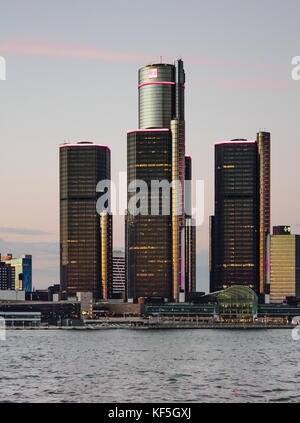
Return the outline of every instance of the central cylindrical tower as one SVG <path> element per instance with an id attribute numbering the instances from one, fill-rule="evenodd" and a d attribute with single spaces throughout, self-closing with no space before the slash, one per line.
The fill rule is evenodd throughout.
<path id="1" fill-rule="evenodd" d="M 170 64 L 156 64 L 145 66 L 139 70 L 139 129 L 162 128 L 170 128 L 170 123 L 172 119 L 176 118 L 184 120 L 184 79 L 185 79 L 182 61 L 178 60 L 177 66 Z"/>
<path id="2" fill-rule="evenodd" d="M 179 301 L 180 292 L 184 289 L 184 214 L 183 210 L 184 200 L 185 146 L 184 101 L 185 74 L 182 60 L 177 60 L 175 64 L 151 64 L 140 69 L 138 85 L 139 95 L 139 130 L 128 132 L 128 184 L 135 180 L 142 180 L 146 182 L 151 193 L 151 182 L 156 181 L 168 181 L 171 193 L 171 201 L 169 214 L 164 214 L 161 209 L 158 215 L 136 216 L 128 211 L 126 223 L 127 227 L 127 254 L 128 298 L 151 297 L 159 296 L 174 301 Z M 132 199 L 132 194 L 128 191 L 128 200 Z"/>

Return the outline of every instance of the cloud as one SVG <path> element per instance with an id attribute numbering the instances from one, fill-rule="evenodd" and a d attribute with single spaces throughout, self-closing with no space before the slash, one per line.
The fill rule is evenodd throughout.
<path id="1" fill-rule="evenodd" d="M 5 240 L 0 238 L 0 253 L 4 254 L 6 252 L 11 252 L 16 256 L 26 254 L 30 254 L 35 255 L 41 259 L 46 257 L 50 260 L 55 259 L 58 257 L 59 248 L 59 244 L 56 242 L 14 242 Z"/>
<path id="2" fill-rule="evenodd" d="M 99 48 L 80 45 L 59 44 L 55 44 L 43 42 L 15 41 L 8 41 L 6 42 L 0 42 L 0 52 L 18 54 L 29 56 L 72 59 L 83 59 L 96 60 L 105 62 L 126 63 L 152 63 L 157 60 L 157 55 L 134 53 L 126 51 L 116 51 L 104 50 Z M 236 67 L 257 69 L 259 67 L 263 67 L 271 71 L 286 71 L 289 65 L 274 63 L 255 63 L 251 62 L 249 63 L 235 62 L 231 60 L 224 60 L 217 58 L 211 58 L 200 56 L 193 56 L 187 55 L 184 59 L 187 63 L 219 68 L 227 68 Z"/>
<path id="3" fill-rule="evenodd" d="M 290 87 L 289 81 L 283 80 L 279 78 L 271 77 L 268 76 L 264 77 L 260 77 L 246 78 L 238 77 L 234 78 L 230 77 L 216 77 L 206 78 L 205 81 L 208 84 L 213 84 L 219 88 L 222 88 L 230 90 L 248 90 L 252 91 L 254 90 L 261 91 L 263 90 L 272 92 L 285 90 Z M 199 82 L 203 83 L 205 79 L 203 79 Z"/>
<path id="4" fill-rule="evenodd" d="M 52 235 L 52 233 L 47 232 L 39 230 L 32 229 L 16 228 L 4 227 L 0 227 L 0 233 L 10 234 L 27 235 Z"/>
<path id="5" fill-rule="evenodd" d="M 1 53 L 12 53 L 30 56 L 36 56 L 58 58 L 83 59 L 89 59 L 98 60 L 106 62 L 121 62 L 134 63 L 138 61 L 148 61 L 152 56 L 126 52 L 102 50 L 102 49 L 83 46 L 76 46 L 61 44 L 53 44 L 38 42 L 0 42 L 0 49 Z"/>

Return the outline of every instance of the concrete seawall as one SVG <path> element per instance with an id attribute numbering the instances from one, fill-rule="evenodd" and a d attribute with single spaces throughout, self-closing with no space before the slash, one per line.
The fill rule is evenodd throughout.
<path id="1" fill-rule="evenodd" d="M 107 330 L 116 329 L 139 330 L 163 330 L 186 329 L 217 329 L 221 330 L 225 329 L 238 330 L 255 330 L 278 329 L 291 329 L 295 328 L 295 325 L 289 324 L 262 324 L 228 323 L 206 324 L 163 324 L 143 325 L 115 324 L 108 324 L 105 325 L 101 324 L 97 325 L 97 324 L 82 326 L 58 326 L 16 327 L 7 327 L 6 330 L 78 330 Z"/>

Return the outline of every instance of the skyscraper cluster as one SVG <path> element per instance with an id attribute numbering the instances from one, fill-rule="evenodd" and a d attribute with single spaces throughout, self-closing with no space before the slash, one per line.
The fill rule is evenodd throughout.
<path id="1" fill-rule="evenodd" d="M 61 290 L 63 297 L 70 297 L 78 292 L 91 291 L 96 299 L 122 298 L 134 303 L 143 298 L 158 298 L 170 302 L 188 301 L 191 294 L 196 292 L 196 228 L 191 209 L 191 184 L 185 184 L 192 181 L 192 158 L 185 153 L 185 74 L 182 59 L 172 64 L 157 63 L 143 67 L 138 72 L 138 97 L 139 111 L 138 128 L 127 133 L 127 209 L 125 215 L 125 251 L 122 258 L 113 257 L 113 217 L 109 205 L 99 210 L 96 204 L 107 192 L 95 190 L 100 180 L 111 180 L 111 155 L 109 147 L 87 142 L 67 143 L 60 146 L 60 238 Z M 270 132 L 259 132 L 255 140 L 237 139 L 215 143 L 215 210 L 210 219 L 210 293 L 238 285 L 250 288 L 264 301 L 281 301 L 287 291 L 295 296 L 300 295 L 299 275 L 300 269 L 298 238 L 291 235 L 284 239 L 271 234 L 270 185 Z M 293 263 L 292 282 L 276 277 L 277 268 L 289 267 L 288 262 L 281 263 L 278 254 L 285 254 L 286 250 L 291 251 L 289 264 Z M 282 291 L 282 283 L 289 288 Z"/>
<path id="2" fill-rule="evenodd" d="M 190 292 L 196 290 L 196 267 L 195 228 L 190 214 L 185 211 L 191 196 L 184 192 L 184 180 L 191 180 L 192 158 L 185 155 L 184 93 L 185 85 L 185 76 L 182 59 L 173 64 L 154 64 L 139 69 L 139 129 L 128 132 L 127 147 L 128 205 L 137 192 L 130 188 L 137 180 L 141 180 L 146 184 L 147 190 L 146 197 L 140 200 L 147 203 L 147 213 L 135 214 L 129 206 L 126 215 L 126 288 L 125 297 L 130 301 L 135 301 L 142 297 L 159 297 L 169 301 L 178 301 Z M 110 179 L 110 152 L 109 147 L 83 142 L 74 144 L 67 143 L 60 146 L 60 223 L 61 287 L 63 296 L 72 296 L 78 291 L 91 291 L 96 298 L 111 299 L 114 293 L 112 263 L 112 213 L 97 211 L 95 205 L 102 194 L 95 191 L 99 180 Z M 152 181 L 169 183 L 169 196 L 167 201 L 160 186 L 155 192 Z M 153 200 L 156 201 L 157 211 L 153 214 Z M 166 200 L 168 212 L 164 209 Z"/>

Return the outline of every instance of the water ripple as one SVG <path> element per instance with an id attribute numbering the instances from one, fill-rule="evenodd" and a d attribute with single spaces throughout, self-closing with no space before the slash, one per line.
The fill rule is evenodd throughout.
<path id="1" fill-rule="evenodd" d="M 200 330 L 153 331 L 149 332 L 138 331 L 111 330 L 105 331 L 70 332 L 66 331 L 9 331 L 6 343 L 1 343 L 0 386 L 0 402 L 192 402 L 299 402 L 300 365 L 298 361 L 300 344 L 291 340 L 290 332 L 286 330 L 252 331 Z"/>

